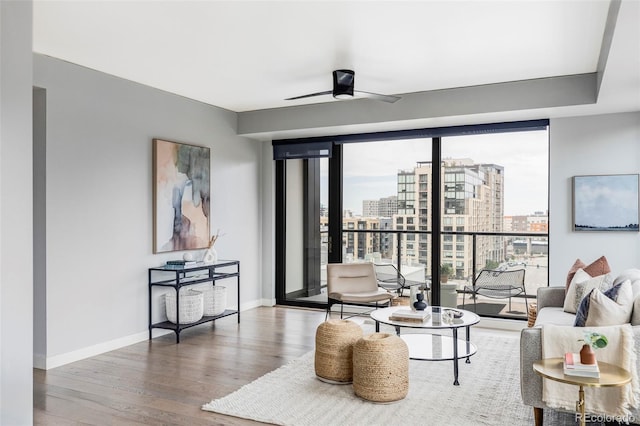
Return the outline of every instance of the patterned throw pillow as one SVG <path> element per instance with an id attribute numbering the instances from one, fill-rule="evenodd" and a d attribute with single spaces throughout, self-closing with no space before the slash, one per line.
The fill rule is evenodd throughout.
<path id="1" fill-rule="evenodd" d="M 570 313 L 576 313 L 578 307 L 583 299 L 592 289 L 597 288 L 602 291 L 606 291 L 611 287 L 612 277 L 608 274 L 592 277 L 582 269 L 578 269 L 575 274 L 566 293 L 564 302 L 563 311 Z"/>
<path id="2" fill-rule="evenodd" d="M 580 327 L 591 326 L 603 326 L 624 324 L 630 322 L 633 305 L 633 294 L 630 281 L 627 280 L 602 293 L 599 289 L 595 288 L 590 291 L 588 296 L 584 297 L 577 311 L 574 326 Z"/>
<path id="3" fill-rule="evenodd" d="M 570 284 L 574 278 L 574 276 L 579 269 L 585 270 L 584 269 L 587 265 L 579 259 L 576 259 L 576 260 L 570 269 L 568 273 L 566 283 L 565 290 L 568 291 L 570 286 Z"/>

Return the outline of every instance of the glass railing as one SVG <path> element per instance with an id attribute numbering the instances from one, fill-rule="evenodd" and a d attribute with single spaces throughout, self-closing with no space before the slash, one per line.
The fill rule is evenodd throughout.
<path id="1" fill-rule="evenodd" d="M 548 233 L 482 232 L 465 232 L 443 231 L 441 245 L 441 271 L 446 263 L 452 269 L 448 277 L 441 277 L 435 281 L 440 284 L 441 305 L 473 310 L 485 317 L 527 319 L 529 303 L 535 303 L 537 288 L 548 286 Z M 344 263 L 355 262 L 392 263 L 408 280 L 425 282 L 431 286 L 435 284 L 431 273 L 431 256 L 432 250 L 431 231 L 367 230 L 343 229 L 342 259 Z M 524 270 L 524 290 L 513 297 L 503 297 L 505 293 L 472 294 L 475 279 L 483 269 L 498 271 Z M 323 252 L 322 267 L 326 268 L 327 238 L 323 238 Z M 495 276 L 508 275 L 496 273 Z"/>

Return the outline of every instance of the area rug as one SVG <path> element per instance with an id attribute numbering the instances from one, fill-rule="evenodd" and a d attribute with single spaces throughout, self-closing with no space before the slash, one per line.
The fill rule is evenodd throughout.
<path id="1" fill-rule="evenodd" d="M 459 386 L 453 386 L 453 365 L 451 361 L 432 362 L 411 360 L 409 393 L 405 399 L 391 404 L 378 404 L 365 401 L 355 396 L 351 385 L 333 385 L 317 380 L 314 370 L 314 353 L 310 352 L 243 387 L 228 396 L 212 401 L 201 408 L 205 410 L 262 422 L 280 425 L 425 425 L 533 425 L 532 408 L 522 404 L 520 394 L 519 359 L 519 334 L 499 334 L 472 328 L 472 340 L 478 347 L 478 353 L 471 357 L 471 364 L 460 361 Z"/>

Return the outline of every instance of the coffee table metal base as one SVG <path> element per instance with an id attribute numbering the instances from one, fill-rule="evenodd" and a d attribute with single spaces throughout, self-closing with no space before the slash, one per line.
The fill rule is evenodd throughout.
<path id="1" fill-rule="evenodd" d="M 470 363 L 469 357 L 473 355 L 477 352 L 477 347 L 472 343 L 468 341 L 438 334 L 405 334 L 400 336 L 408 346 L 410 359 L 426 361 L 453 361 L 454 365 L 454 385 L 459 385 L 458 376 L 458 360 L 462 358 L 466 358 L 466 363 Z"/>

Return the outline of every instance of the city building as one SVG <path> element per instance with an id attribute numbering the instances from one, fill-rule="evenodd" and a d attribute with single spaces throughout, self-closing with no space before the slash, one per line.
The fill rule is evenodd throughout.
<path id="1" fill-rule="evenodd" d="M 476 164 L 470 159 L 446 159 L 444 163 L 442 180 L 444 183 L 442 225 L 443 233 L 442 262 L 452 265 L 455 278 L 465 279 L 473 274 L 473 246 L 471 237 L 457 232 L 502 232 L 504 211 L 504 175 L 502 166 L 493 164 Z M 432 222 L 431 213 L 432 162 L 418 162 L 414 169 L 398 171 L 398 213 L 394 218 L 395 229 L 409 231 L 415 230 L 430 231 Z M 401 262 L 407 264 L 424 264 L 427 271 L 431 270 L 431 239 L 429 234 L 409 234 L 401 242 Z M 476 240 L 476 251 L 477 267 L 482 267 L 487 260 L 502 261 L 505 257 L 505 243 L 501 237 L 483 237 Z"/>

